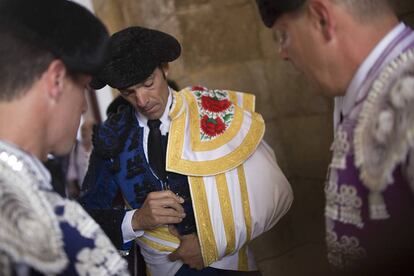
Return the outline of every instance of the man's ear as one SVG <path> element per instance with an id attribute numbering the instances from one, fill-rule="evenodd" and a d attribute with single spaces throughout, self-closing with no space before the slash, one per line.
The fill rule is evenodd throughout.
<path id="1" fill-rule="evenodd" d="M 310 14 L 312 18 L 312 22 L 321 32 L 321 33 L 326 40 L 329 41 L 333 39 L 335 32 L 335 22 L 333 17 L 333 13 L 332 4 L 327 0 L 310 0 L 308 7 Z"/>
<path id="2" fill-rule="evenodd" d="M 58 99 L 63 89 L 64 83 L 64 79 L 67 73 L 66 67 L 65 66 L 61 60 L 55 59 L 57 60 L 54 60 L 50 63 L 48 68 L 45 73 L 45 78 L 48 95 L 50 97 L 53 99 Z"/>

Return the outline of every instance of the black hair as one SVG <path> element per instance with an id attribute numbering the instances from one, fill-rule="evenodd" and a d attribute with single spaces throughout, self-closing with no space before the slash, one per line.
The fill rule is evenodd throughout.
<path id="1" fill-rule="evenodd" d="M 107 117 L 111 117 L 111 115 L 115 114 L 120 110 L 122 106 L 128 106 L 131 104 L 123 97 L 119 95 L 110 103 L 106 110 L 106 113 Z"/>
<path id="2" fill-rule="evenodd" d="M 180 89 L 177 83 L 176 82 L 176 81 L 169 79 L 167 79 L 168 86 L 172 88 L 173 90 L 177 91 L 181 90 Z"/>
<path id="3" fill-rule="evenodd" d="M 70 75 L 83 74 L 91 75 L 97 71 L 104 62 L 108 39 L 108 33 L 104 25 L 90 12 L 85 8 L 71 1 L 63 0 L 38 0 L 34 1 L 20 0 L 1 0 L 0 5 L 0 100 L 11 100 L 23 94 L 48 67 L 54 59 L 61 59 Z"/>
<path id="4" fill-rule="evenodd" d="M 31 43 L 33 40 L 32 34 L 16 25 L 12 26 L 0 23 L 0 35 L 1 39 L 0 48 L 0 101 L 8 101 L 22 95 L 24 91 L 28 89 L 36 79 L 40 78 L 41 74 L 47 69 L 49 65 L 55 57 L 55 56 L 35 43 Z"/>

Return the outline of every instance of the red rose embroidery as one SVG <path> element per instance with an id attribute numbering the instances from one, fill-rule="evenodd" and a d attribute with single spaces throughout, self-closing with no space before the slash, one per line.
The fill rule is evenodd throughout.
<path id="1" fill-rule="evenodd" d="M 225 124 L 224 123 L 221 118 L 218 117 L 214 119 L 209 117 L 206 115 L 204 115 L 201 120 L 201 128 L 205 134 L 212 137 L 220 134 L 223 133 L 226 128 Z"/>
<path id="2" fill-rule="evenodd" d="M 206 96 L 202 96 L 201 99 L 201 104 L 203 108 L 209 111 L 214 112 L 221 112 L 227 109 L 232 104 L 226 99 L 220 100 Z"/>
<path id="3" fill-rule="evenodd" d="M 192 91 L 205 91 L 206 89 L 202 86 L 193 86 L 192 89 Z"/>

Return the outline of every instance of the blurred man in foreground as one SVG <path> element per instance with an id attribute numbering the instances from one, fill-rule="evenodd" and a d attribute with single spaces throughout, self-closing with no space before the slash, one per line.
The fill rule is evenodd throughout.
<path id="1" fill-rule="evenodd" d="M 40 0 L 36 1 L 16 0 L 5 0 L 0 2 L 0 205 L 0 275 L 127 275 L 125 262 L 99 227 L 85 212 L 79 204 L 64 199 L 52 190 L 49 173 L 39 160 L 46 160 L 48 153 L 60 155 L 66 154 L 71 150 L 79 124 L 81 113 L 86 110 L 85 92 L 93 74 L 102 63 L 109 35 L 102 23 L 84 8 L 72 2 L 64 0 Z"/>

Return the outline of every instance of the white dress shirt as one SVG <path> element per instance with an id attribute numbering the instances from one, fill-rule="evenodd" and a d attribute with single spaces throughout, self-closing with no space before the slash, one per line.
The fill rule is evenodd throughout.
<path id="1" fill-rule="evenodd" d="M 124 217 L 121 228 L 122 229 L 123 239 L 125 243 L 143 235 L 144 231 L 140 230 L 135 232 L 132 227 L 132 219 L 133 215 L 136 210 L 127 211 Z M 160 129 L 162 135 L 166 135 L 168 133 L 171 121 L 170 122 L 169 113 L 172 102 L 172 95 L 170 87 L 169 90 L 169 94 L 166 106 L 167 107 L 164 112 L 160 119 L 161 122 Z M 148 119 L 144 116 L 138 112 L 136 112 L 136 117 L 139 123 L 140 127 L 143 127 L 143 147 L 144 153 L 148 162 L 148 140 L 149 128 L 147 124 Z"/>

